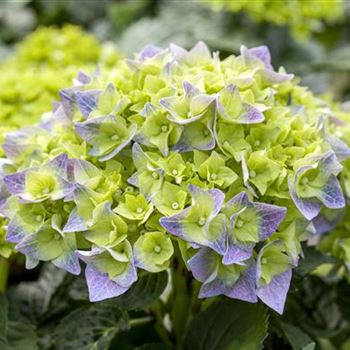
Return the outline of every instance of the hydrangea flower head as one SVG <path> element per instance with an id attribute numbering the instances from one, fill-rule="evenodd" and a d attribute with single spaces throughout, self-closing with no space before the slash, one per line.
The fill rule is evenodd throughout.
<path id="1" fill-rule="evenodd" d="M 282 313 L 292 274 L 302 252 L 301 242 L 321 230 L 325 210 L 340 211 L 345 207 L 345 199 L 339 180 L 343 162 L 350 153 L 344 142 L 325 130 L 332 129 L 332 121 L 325 112 L 325 102 L 317 99 L 281 68 L 277 72 L 273 69 L 266 46 L 249 49 L 242 47 L 241 54 L 221 60 L 217 54 L 212 55 L 204 43 L 198 43 L 190 52 L 173 44 L 167 49 L 148 46 L 134 57 L 117 63 L 112 73 L 103 73 L 91 77 L 79 72 L 75 86 L 61 90 L 61 101 L 51 114 L 35 127 L 8 134 L 3 147 L 7 157 L 2 168 L 3 197 L 1 211 L 9 220 L 7 240 L 27 257 L 27 267 L 33 267 L 40 261 L 50 261 L 71 273 L 79 274 L 81 261 L 85 263 L 85 272 L 91 300 L 96 301 L 118 296 L 126 292 L 135 282 L 140 270 L 156 273 L 171 268 L 174 254 L 183 259 L 195 278 L 202 283 L 199 297 L 206 298 L 221 294 L 250 302 L 262 301 L 278 312 Z"/>

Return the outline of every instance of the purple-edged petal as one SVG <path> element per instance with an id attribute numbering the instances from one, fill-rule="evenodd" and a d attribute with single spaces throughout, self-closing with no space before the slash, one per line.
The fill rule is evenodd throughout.
<path id="1" fill-rule="evenodd" d="M 251 203 L 248 196 L 246 192 L 243 191 L 233 197 L 226 203 L 226 207 L 234 206 L 237 207 L 243 207 L 248 205 Z"/>
<path id="2" fill-rule="evenodd" d="M 211 259 L 210 250 L 209 248 L 201 248 L 188 262 L 188 264 L 193 275 L 195 279 L 201 282 L 204 282 L 211 276 L 213 268 L 213 260 Z"/>
<path id="3" fill-rule="evenodd" d="M 246 124 L 258 123 L 263 122 L 265 118 L 262 112 L 250 104 L 242 102 L 237 86 L 230 84 L 220 91 L 216 101 L 217 109 L 220 116 L 226 121 L 231 123 Z"/>
<path id="4" fill-rule="evenodd" d="M 260 235 L 260 240 L 265 240 L 271 236 L 277 229 L 282 222 L 286 214 L 287 210 L 285 207 L 279 207 L 279 206 L 262 203 L 255 202 L 254 205 L 255 208 L 259 217 Z"/>
<path id="5" fill-rule="evenodd" d="M 265 120 L 265 118 L 262 112 L 252 105 L 247 103 L 243 103 L 243 114 L 239 116 L 238 120 L 243 124 L 247 124 L 260 123 Z"/>
<path id="6" fill-rule="evenodd" d="M 203 283 L 199 294 L 199 298 L 207 298 L 220 295 L 225 295 L 229 297 L 250 302 L 256 302 L 255 283 L 256 280 L 255 267 L 250 260 L 249 265 L 245 271 L 241 271 L 240 275 L 237 280 L 234 280 L 238 277 L 231 276 L 235 279 L 230 280 L 230 274 L 226 273 L 220 273 L 220 260 L 214 252 L 207 248 L 202 248 L 187 262 L 193 274 L 194 278 Z"/>
<path id="7" fill-rule="evenodd" d="M 16 195 L 23 193 L 25 189 L 26 173 L 27 172 L 19 172 L 21 173 L 17 173 L 5 176 L 3 180 L 8 190 L 11 194 Z"/>
<path id="8" fill-rule="evenodd" d="M 212 247 L 213 249 L 218 248 L 222 252 L 222 248 L 217 244 L 217 240 L 221 241 L 220 234 L 213 240 L 211 240 L 210 225 L 221 209 L 224 199 L 224 193 L 217 189 L 209 190 L 204 190 L 191 184 L 189 188 L 192 198 L 192 205 L 189 207 L 174 215 L 167 217 L 162 217 L 160 220 L 160 224 L 169 232 L 180 238 L 189 242 Z M 201 217 L 197 218 L 197 214 L 201 216 L 202 211 L 207 214 L 202 225 L 197 222 L 191 221 L 190 217 L 195 213 L 195 220 L 201 220 Z M 226 234 L 222 231 L 222 235 Z"/>
<path id="9" fill-rule="evenodd" d="M 326 135 L 326 140 L 330 145 L 336 156 L 336 157 L 339 161 L 343 161 L 349 158 L 350 156 L 350 149 L 346 143 L 335 136 L 333 135 Z"/>
<path id="10" fill-rule="evenodd" d="M 246 244 L 238 242 L 232 242 L 228 241 L 227 248 L 224 255 L 222 260 L 223 264 L 228 265 L 235 263 L 241 263 L 251 258 L 253 253 L 253 249 L 255 245 L 256 244 Z"/>
<path id="11" fill-rule="evenodd" d="M 68 180 L 68 170 L 69 160 L 67 155 L 66 154 L 62 154 L 56 157 L 48 163 L 48 167 L 56 174 L 66 181 Z"/>
<path id="12" fill-rule="evenodd" d="M 323 204 L 327 207 L 335 209 L 338 208 L 343 208 L 345 205 L 345 200 L 339 183 L 336 177 L 342 170 L 342 166 L 338 161 L 334 152 L 333 151 L 329 151 L 324 154 L 317 156 L 306 158 L 311 164 L 300 167 L 293 176 L 290 176 L 288 180 L 289 192 L 295 204 L 302 214 L 310 221 L 318 215 Z M 300 177 L 309 170 L 316 169 L 317 167 L 322 175 L 326 180 L 322 188 L 315 192 L 314 198 L 303 198 L 299 197 L 296 190 Z"/>
<path id="13" fill-rule="evenodd" d="M 68 176 L 67 174 L 68 158 L 66 155 L 62 154 L 41 167 L 42 168 L 33 168 L 17 173 L 5 176 L 3 180 L 8 189 L 10 193 L 19 197 L 27 201 L 34 202 L 38 202 L 42 201 L 50 196 L 51 199 L 55 200 L 63 198 L 74 190 L 74 185 L 67 181 Z M 47 197 L 39 198 L 34 198 L 31 194 L 26 192 L 26 181 L 28 174 L 33 173 L 37 173 L 41 171 L 49 171 L 55 178 L 56 185 L 54 190 Z"/>
<path id="14" fill-rule="evenodd" d="M 179 141 L 174 145 L 173 150 L 182 153 L 191 151 L 195 150 L 199 150 L 206 151 L 214 149 L 216 144 L 214 132 L 212 129 L 212 120 L 205 122 L 201 120 L 190 124 L 185 125 Z"/>
<path id="15" fill-rule="evenodd" d="M 125 293 L 130 287 L 123 287 L 111 280 L 109 278 L 108 274 L 102 273 L 98 271 L 95 267 L 91 265 L 87 265 L 85 272 L 86 279 L 88 287 L 89 293 L 89 300 L 92 302 L 96 302 L 111 298 L 117 297 Z"/>
<path id="16" fill-rule="evenodd" d="M 131 142 L 137 131 L 137 126 L 134 124 L 128 126 L 125 120 L 121 117 L 110 115 L 106 117 L 99 117 L 91 119 L 81 123 L 76 123 L 76 129 L 79 135 L 88 143 L 94 147 L 89 151 L 92 156 L 100 157 L 100 161 L 106 161 L 112 158 L 116 155 Z M 120 132 L 122 136 L 117 136 Z M 118 137 L 116 139 L 112 138 L 116 136 Z M 106 128 L 107 124 L 109 128 Z M 102 130 L 103 127 L 106 129 Z"/>
<path id="17" fill-rule="evenodd" d="M 311 223 L 312 225 L 312 232 L 317 235 L 321 235 L 329 232 L 334 229 L 342 218 L 343 218 L 344 214 L 343 210 L 338 210 L 333 214 L 336 214 L 329 217 L 321 212 L 318 216 L 313 219 Z"/>
<path id="18" fill-rule="evenodd" d="M 183 90 L 186 97 L 190 98 L 195 97 L 195 96 L 200 94 L 200 90 L 188 81 L 184 81 L 183 84 Z"/>
<path id="19" fill-rule="evenodd" d="M 208 190 L 204 190 L 199 187 L 195 186 L 191 184 L 188 189 L 192 197 L 194 203 L 199 202 L 201 198 L 207 194 L 208 193 L 211 197 L 211 198 L 214 202 L 214 206 L 212 214 L 212 217 L 216 216 L 220 211 L 223 203 L 224 202 L 224 198 L 225 196 L 223 192 L 217 189 Z"/>
<path id="20" fill-rule="evenodd" d="M 100 157 L 100 161 L 106 161 L 111 159 L 115 156 L 131 142 L 137 131 L 137 126 L 134 124 L 133 124 L 130 129 L 130 133 L 128 138 L 110 153 L 104 156 Z"/>
<path id="21" fill-rule="evenodd" d="M 264 64 L 267 69 L 272 69 L 271 60 L 271 55 L 269 50 L 267 46 L 264 45 L 256 47 L 252 48 L 251 48 L 247 50 L 248 54 L 261 60 Z"/>
<path id="22" fill-rule="evenodd" d="M 79 71 L 75 79 L 77 82 L 83 85 L 87 84 L 91 82 L 91 77 L 85 73 L 81 71 Z"/>
<path id="23" fill-rule="evenodd" d="M 256 288 L 255 284 L 256 278 L 256 269 L 255 265 L 251 263 L 246 271 L 243 273 L 241 277 L 232 288 L 226 291 L 225 295 L 231 298 L 249 302 L 253 303 L 257 302 Z"/>
<path id="24" fill-rule="evenodd" d="M 63 229 L 64 234 L 65 233 L 72 232 L 82 232 L 86 230 L 87 230 L 87 226 L 84 220 L 80 217 L 78 213 L 77 208 L 74 208 L 71 212 L 70 214 L 67 222 Z"/>
<path id="25" fill-rule="evenodd" d="M 336 176 L 332 175 L 330 175 L 330 176 L 322 191 L 319 196 L 316 197 L 328 208 L 335 209 L 345 208 L 345 199 L 340 185 L 338 180 Z"/>
<path id="26" fill-rule="evenodd" d="M 292 199 L 294 203 L 299 210 L 304 216 L 307 220 L 311 220 L 315 218 L 319 213 L 321 209 L 322 206 L 319 200 L 312 198 L 303 199 L 298 197 L 295 189 L 295 185 L 294 181 L 297 181 L 290 178 L 288 179 L 289 191 Z"/>
<path id="27" fill-rule="evenodd" d="M 161 226 L 174 235 L 184 240 L 191 241 L 190 237 L 188 237 L 186 232 L 184 228 L 184 222 L 185 222 L 187 218 L 187 214 L 189 213 L 191 208 L 187 208 L 185 209 L 179 213 L 168 217 L 162 217 L 159 222 L 160 222 Z"/>
<path id="28" fill-rule="evenodd" d="M 147 46 L 143 48 L 139 54 L 139 57 L 141 61 L 144 61 L 155 56 L 165 50 L 157 46 L 151 45 L 147 45 Z"/>
<path id="29" fill-rule="evenodd" d="M 16 215 L 10 221 L 7 228 L 6 238 L 6 242 L 7 241 L 11 243 L 18 243 L 24 239 L 24 238 L 30 234 L 18 221 Z"/>
<path id="30" fill-rule="evenodd" d="M 16 250 L 26 256 L 28 264 L 26 262 L 26 268 L 29 269 L 35 268 L 38 264 L 40 260 L 39 255 L 38 244 L 37 239 L 35 234 L 27 236 L 16 245 Z"/>
<path id="31" fill-rule="evenodd" d="M 67 116 L 71 116 L 72 115 L 76 105 L 76 98 L 75 94 L 79 91 L 81 91 L 82 87 L 80 86 L 76 86 L 68 88 L 67 88 L 60 90 L 59 94 L 60 94 L 62 106 Z"/>
<path id="32" fill-rule="evenodd" d="M 52 263 L 56 266 L 70 273 L 75 275 L 79 275 L 81 272 L 81 268 L 78 256 L 77 255 L 74 251 L 67 251 L 59 257 L 53 260 Z"/>
<path id="33" fill-rule="evenodd" d="M 284 82 L 292 80 L 294 77 L 294 75 L 293 74 L 281 73 L 273 71 L 274 70 L 262 69 L 264 70 L 259 70 L 259 75 L 269 83 L 272 84 L 280 84 Z"/>
<path id="34" fill-rule="evenodd" d="M 284 313 L 283 312 L 285 303 L 291 280 L 292 272 L 293 271 L 289 270 L 285 272 L 272 278 L 271 282 L 267 285 L 258 287 L 257 290 L 257 296 L 268 306 L 280 314 Z"/>
<path id="35" fill-rule="evenodd" d="M 93 109 L 96 107 L 99 95 L 101 94 L 101 90 L 88 90 L 86 91 L 80 91 L 76 92 L 76 98 L 77 104 L 82 114 L 85 118 L 87 118 Z"/>
<path id="36" fill-rule="evenodd" d="M 236 213 L 231 216 L 230 219 L 233 227 L 243 208 L 248 208 L 248 207 L 254 210 L 256 213 L 258 221 L 258 226 L 259 240 L 263 241 L 270 237 L 277 229 L 283 220 L 286 214 L 287 208 L 274 205 L 263 203 L 250 201 L 248 196 L 246 192 L 241 192 L 235 196 L 226 203 L 226 208 L 228 209 L 231 207 L 235 208 Z M 234 248 L 232 253 L 236 252 Z"/>

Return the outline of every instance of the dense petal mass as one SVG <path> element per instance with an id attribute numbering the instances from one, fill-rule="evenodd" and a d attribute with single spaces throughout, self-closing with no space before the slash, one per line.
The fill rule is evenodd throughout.
<path id="1" fill-rule="evenodd" d="M 52 113 L 46 113 L 38 125 L 8 134 L 3 145 L 6 158 L 0 161 L 0 201 L 1 225 L 6 225 L 6 240 L 25 256 L 28 269 L 37 266 L 41 261 L 50 262 L 73 274 L 79 274 L 81 261 L 85 264 L 85 273 L 91 302 L 120 296 L 136 282 L 139 270 L 142 274 L 155 273 L 179 267 L 180 258 L 201 284 L 199 298 L 222 296 L 256 303 L 259 298 L 272 309 L 282 314 L 293 270 L 302 255 L 302 241 L 321 241 L 322 250 L 340 257 L 349 266 L 348 225 L 341 226 L 348 216 L 343 188 L 350 194 L 349 135 L 346 115 L 298 84 L 298 80 L 281 68 L 274 70 L 267 46 L 253 48 L 242 47 L 239 54 L 220 59 L 219 53 L 212 54 L 204 42 L 198 42 L 190 51 L 173 44 L 164 49 L 149 44 L 131 59 L 125 59 L 111 67 L 111 71 L 97 70 L 92 77 L 80 72 L 74 80 L 74 86 L 61 89 L 61 100 L 55 105 Z M 0 244 L 4 235 L 0 229 Z"/>

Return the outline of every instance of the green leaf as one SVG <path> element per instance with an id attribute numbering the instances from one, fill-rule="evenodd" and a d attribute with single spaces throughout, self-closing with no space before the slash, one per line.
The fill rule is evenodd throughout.
<path id="1" fill-rule="evenodd" d="M 168 348 L 164 345 L 159 343 L 155 343 L 151 344 L 146 344 L 136 348 L 133 350 L 165 350 Z"/>
<path id="2" fill-rule="evenodd" d="M 281 323 L 282 328 L 289 342 L 293 348 L 293 350 L 312 350 L 314 349 L 316 345 L 311 338 L 300 329 L 290 324 L 285 323 Z"/>
<path id="3" fill-rule="evenodd" d="M 262 344 L 267 334 L 268 322 L 266 309 L 260 304 L 251 304 L 225 298 L 211 305 L 191 322 L 188 332 L 185 339 L 185 350 L 257 350 L 262 349 Z"/>
<path id="4" fill-rule="evenodd" d="M 0 345 L 3 344 L 6 340 L 7 329 L 8 323 L 8 305 L 7 300 L 5 296 L 1 294 L 0 297 Z"/>
<path id="5" fill-rule="evenodd" d="M 37 343 L 38 339 L 36 331 L 36 327 L 31 324 L 27 322 L 22 322 L 10 321 L 8 324 L 7 343 L 4 348 L 0 348 L 3 350 L 39 350 Z"/>
<path id="6" fill-rule="evenodd" d="M 62 319 L 55 330 L 53 336 L 53 342 L 56 350 L 102 350 L 107 349 L 114 336 L 120 332 L 129 328 L 128 319 L 128 315 L 117 308 L 110 305 L 96 304 L 89 307 L 82 307 L 77 309 L 67 316 Z"/>
<path id="7" fill-rule="evenodd" d="M 168 281 L 168 273 L 164 271 L 156 274 L 148 273 L 140 274 L 138 282 L 132 286 L 130 290 L 126 293 L 118 298 L 114 299 L 113 302 L 119 307 L 123 309 L 130 310 L 137 310 L 144 309 L 154 302 L 161 295 L 165 289 L 167 285 Z"/>
<path id="8" fill-rule="evenodd" d="M 302 259 L 301 260 L 298 266 L 295 270 L 300 276 L 305 276 L 314 270 L 319 266 L 323 264 L 337 263 L 336 262 L 338 261 L 334 258 L 326 255 L 312 247 L 304 247 L 303 250 L 304 254 L 304 258 Z"/>
<path id="9" fill-rule="evenodd" d="M 26 322 L 8 321 L 8 301 L 4 295 L 0 295 L 0 350 L 38 350 L 37 341 L 36 328 L 31 324 Z"/>
<path id="10" fill-rule="evenodd" d="M 336 301 L 339 307 L 342 316 L 345 320 L 349 322 L 350 320 L 350 297 L 349 299 L 350 292 L 350 286 L 348 282 L 346 281 L 339 281 L 336 287 Z"/>
<path id="11" fill-rule="evenodd" d="M 39 317 L 49 310 L 50 301 L 53 296 L 66 275 L 65 271 L 61 270 L 50 264 L 45 264 L 42 270 L 38 281 L 34 282 L 23 282 L 15 287 L 11 288 L 7 294 L 10 307 L 10 319 L 15 321 L 22 320 L 32 323 L 36 323 Z"/>

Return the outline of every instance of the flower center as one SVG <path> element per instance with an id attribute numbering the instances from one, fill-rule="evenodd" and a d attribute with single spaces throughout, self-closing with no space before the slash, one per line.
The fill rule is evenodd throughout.
<path id="1" fill-rule="evenodd" d="M 208 129 L 204 129 L 203 131 L 203 135 L 206 136 L 208 136 L 210 133 Z"/>
<path id="2" fill-rule="evenodd" d="M 306 185 L 307 183 L 308 185 L 309 179 L 306 177 L 304 177 L 302 180 L 302 184 Z"/>
<path id="3" fill-rule="evenodd" d="M 253 178 L 256 176 L 256 172 L 253 170 L 252 169 L 249 173 L 250 177 Z"/>
<path id="4" fill-rule="evenodd" d="M 212 180 L 216 180 L 217 178 L 217 174 L 214 173 L 210 175 L 210 179 Z"/>
<path id="5" fill-rule="evenodd" d="M 243 226 L 244 222 L 240 219 L 238 219 L 236 223 L 236 225 L 239 229 L 240 228 Z"/>
<path id="6" fill-rule="evenodd" d="M 168 126 L 166 125 L 162 125 L 161 127 L 161 131 L 164 133 L 166 133 L 168 130 Z"/>
<path id="7" fill-rule="evenodd" d="M 137 225 L 135 224 L 130 224 L 129 227 L 129 231 L 132 232 L 136 232 L 137 228 Z"/>
<path id="8" fill-rule="evenodd" d="M 260 146 L 261 143 L 260 140 L 256 140 L 254 144 L 256 146 Z"/>
<path id="9" fill-rule="evenodd" d="M 178 210 L 179 206 L 178 202 L 173 202 L 172 205 L 172 209 L 176 210 L 177 208 Z"/>
<path id="10" fill-rule="evenodd" d="M 172 170 L 172 175 L 176 176 L 178 173 L 179 172 L 175 169 Z"/>
<path id="11" fill-rule="evenodd" d="M 45 193 L 45 195 L 50 193 L 50 189 L 48 188 L 44 188 L 42 192 L 44 195 Z"/>
<path id="12" fill-rule="evenodd" d="M 154 248 L 154 252 L 158 254 L 159 253 L 161 252 L 161 247 L 158 245 L 157 244 Z"/>
<path id="13" fill-rule="evenodd" d="M 198 221 L 198 225 L 200 226 L 204 226 L 205 225 L 207 221 L 205 217 L 200 217 Z"/>
<path id="14" fill-rule="evenodd" d="M 36 217 L 36 221 L 39 222 L 41 222 L 43 218 L 41 215 L 37 215 Z"/>
<path id="15" fill-rule="evenodd" d="M 152 175 L 153 178 L 155 179 L 159 179 L 159 174 L 157 172 L 153 172 Z"/>
<path id="16" fill-rule="evenodd" d="M 138 207 L 140 208 L 136 208 L 138 209 L 136 210 L 138 214 L 140 214 L 145 210 L 141 207 Z"/>
<path id="17" fill-rule="evenodd" d="M 118 141 L 119 140 L 119 136 L 118 135 L 114 135 L 110 138 L 114 141 Z"/>

